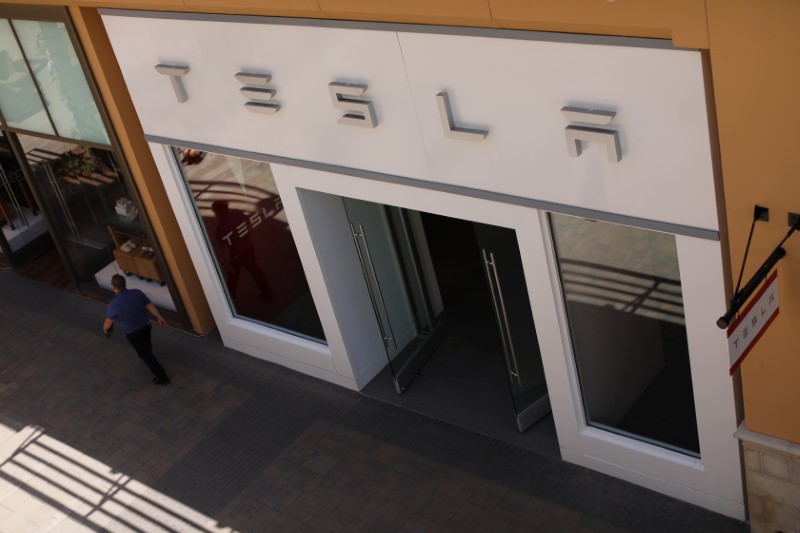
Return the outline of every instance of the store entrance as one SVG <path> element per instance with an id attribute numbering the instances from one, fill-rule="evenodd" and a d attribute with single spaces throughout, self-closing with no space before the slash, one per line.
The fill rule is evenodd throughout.
<path id="1" fill-rule="evenodd" d="M 165 276 L 122 175 L 122 171 L 112 149 L 19 133 L 0 134 L 0 251 L 0 264 L 25 277 L 65 290 L 76 290 L 83 296 L 106 302 L 111 294 L 110 279 L 116 272 L 128 276 L 128 287 L 142 289 L 153 302 L 166 312 L 177 312 L 167 286 Z"/>
<path id="2" fill-rule="evenodd" d="M 142 290 L 158 306 L 166 311 L 177 311 L 166 285 L 166 277 L 156 257 L 139 212 L 123 179 L 120 165 L 113 151 L 104 148 L 23 134 L 16 134 L 19 144 L 19 151 L 24 154 L 31 182 L 50 225 L 50 236 L 57 249 L 51 256 L 59 255 L 65 270 L 70 274 L 72 287 L 76 287 L 82 295 L 104 301 L 111 292 L 110 278 L 117 273 L 127 275 L 129 287 Z"/>
<path id="3" fill-rule="evenodd" d="M 0 134 L 0 228 L 2 232 L 0 239 L 0 264 L 7 268 L 13 268 L 18 274 L 61 289 L 70 289 L 73 284 L 50 237 L 44 215 L 33 194 L 24 176 L 24 172 L 13 152 L 8 139 L 5 135 Z"/>
<path id="4" fill-rule="evenodd" d="M 397 388 L 392 388 L 393 364 L 389 365 L 363 389 L 364 393 L 454 424 L 549 454 L 558 456 L 558 448 L 534 325 L 515 232 L 509 229 L 415 211 L 399 210 L 418 222 L 416 275 L 423 279 L 416 284 L 426 288 L 438 338 L 400 395 Z"/>

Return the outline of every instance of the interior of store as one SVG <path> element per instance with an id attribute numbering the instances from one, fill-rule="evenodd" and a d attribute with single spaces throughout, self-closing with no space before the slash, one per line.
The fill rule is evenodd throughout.
<path id="1" fill-rule="evenodd" d="M 689 455 L 700 455 L 679 277 L 673 236 L 564 216 L 553 221 L 563 285 L 574 346 L 588 424 Z M 421 212 L 425 236 L 444 310 L 439 316 L 445 336 L 401 395 L 392 380 L 398 369 L 391 362 L 361 391 L 365 394 L 544 454 L 560 455 L 552 414 L 547 414 L 525 429 L 515 422 L 515 410 L 519 419 L 519 396 L 514 389 L 517 369 L 504 354 L 503 332 L 482 261 L 475 223 Z M 522 282 L 504 287 L 506 307 L 515 292 L 527 293 Z M 517 343 L 517 360 L 536 358 L 537 354 Z M 617 239 L 641 244 L 636 248 L 607 248 Z M 646 332 L 646 340 L 637 339 L 637 330 Z M 631 258 L 636 265 L 626 269 Z"/>

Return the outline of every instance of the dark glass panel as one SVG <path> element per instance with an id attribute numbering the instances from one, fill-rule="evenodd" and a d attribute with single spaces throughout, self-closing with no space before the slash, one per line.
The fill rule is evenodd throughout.
<path id="1" fill-rule="evenodd" d="M 587 424 L 692 455 L 700 454 L 676 243 L 674 235 L 551 213 L 550 217 Z"/>
<path id="2" fill-rule="evenodd" d="M 219 275 L 224 284 L 233 314 L 297 335 L 319 341 L 325 340 L 322 328 L 269 164 L 261 162 L 183 148 L 173 148 L 194 203 L 196 213 L 204 228 L 208 246 L 212 252 Z"/>

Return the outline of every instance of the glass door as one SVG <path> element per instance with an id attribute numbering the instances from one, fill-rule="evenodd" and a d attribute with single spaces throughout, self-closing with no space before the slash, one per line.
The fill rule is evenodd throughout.
<path id="1" fill-rule="evenodd" d="M 137 209 L 133 207 L 130 194 L 121 178 L 121 171 L 112 151 L 75 143 L 16 134 L 28 164 L 32 183 L 42 201 L 42 210 L 47 214 L 53 233 L 61 248 L 65 261 L 81 288 L 91 290 L 103 286 L 110 288 L 107 282 L 116 270 L 114 264 L 115 234 L 125 241 L 136 238 L 143 242 L 144 228 Z M 136 272 L 143 279 L 165 281 L 161 273 L 145 275 L 132 268 L 122 268 L 125 273 Z"/>
<path id="2" fill-rule="evenodd" d="M 505 361 L 507 375 L 515 410 L 518 429 L 523 432 L 551 411 L 539 344 L 531 308 L 515 231 L 507 228 L 475 223 L 474 228 L 481 251 L 481 257 L 494 308 L 494 312 Z"/>
<path id="3" fill-rule="evenodd" d="M 411 221 L 412 213 L 401 209 L 343 197 L 350 228 L 373 308 L 382 336 L 397 393 L 401 394 L 419 372 L 441 340 L 439 323 L 432 312 L 426 282 L 419 266 L 419 247 L 417 243 L 421 237 Z"/>

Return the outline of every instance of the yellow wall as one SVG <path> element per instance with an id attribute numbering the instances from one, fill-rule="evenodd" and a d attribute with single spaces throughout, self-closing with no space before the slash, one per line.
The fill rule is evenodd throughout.
<path id="1" fill-rule="evenodd" d="M 719 131 L 720 150 L 732 271 L 737 277 L 755 202 L 771 208 L 771 222 L 759 223 L 750 254 L 745 281 L 787 231 L 786 211 L 800 212 L 800 169 L 794 132 L 800 121 L 800 2 L 793 0 L 324 0 L 170 0 L 135 2 L 123 0 L 75 0 L 66 3 L 76 6 L 134 8 L 398 22 L 461 25 L 645 37 L 671 38 L 676 46 L 709 49 Z M 794 413 L 800 402 L 800 349 L 794 347 L 793 328 L 800 326 L 800 234 L 786 244 L 788 255 L 780 264 L 781 314 L 742 366 L 746 422 L 750 429 L 800 443 L 800 417 Z M 145 184 L 152 194 L 162 194 L 160 185 L 151 181 Z M 130 144 L 141 134 L 137 124 L 128 133 Z M 63 4 L 52 0 L 33 0 L 27 4 Z M 180 242 L 174 234 L 163 233 L 168 242 Z M 715 317 L 708 317 L 708 327 L 714 327 Z M 95 69 L 108 68 L 103 63 L 94 65 Z M 127 121 L 118 119 L 120 131 Z M 150 157 L 133 148 L 137 156 Z M 72 13 L 90 13 L 89 8 Z"/>

